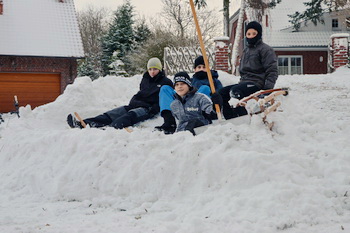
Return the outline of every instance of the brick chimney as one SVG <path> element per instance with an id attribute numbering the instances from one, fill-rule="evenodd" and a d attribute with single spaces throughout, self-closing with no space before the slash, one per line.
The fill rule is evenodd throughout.
<path id="1" fill-rule="evenodd" d="M 340 33 L 338 34 L 333 34 L 331 37 L 331 48 L 330 52 L 331 58 L 331 71 L 333 71 L 339 67 L 343 66 L 348 64 L 349 52 L 349 38 L 350 34 L 346 33 Z"/>
<path id="2" fill-rule="evenodd" d="M 216 37 L 218 38 L 214 38 L 215 46 L 215 69 L 217 70 L 221 70 L 227 72 L 228 72 L 231 70 L 230 61 L 229 62 L 230 56 L 230 50 L 229 46 L 230 42 L 229 37 Z"/>

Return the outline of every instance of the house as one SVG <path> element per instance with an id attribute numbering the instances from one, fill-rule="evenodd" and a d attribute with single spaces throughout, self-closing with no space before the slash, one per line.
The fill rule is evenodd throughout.
<path id="1" fill-rule="evenodd" d="M 26 0 L 0 0 L 0 112 L 7 112 L 15 110 L 13 104 L 15 94 L 21 107 L 30 104 L 32 108 L 54 101 L 64 90 L 67 85 L 73 82 L 77 74 L 77 59 L 84 57 L 83 47 L 73 0 L 31 0 L 30 3 Z"/>
<path id="2" fill-rule="evenodd" d="M 328 54 L 331 35 L 337 33 L 345 32 L 350 33 L 350 25 L 349 23 L 350 15 L 349 11 L 342 11 L 323 14 L 324 24 L 318 23 L 316 26 L 311 22 L 302 23 L 300 29 L 296 32 L 289 21 L 291 19 L 287 16 L 294 14 L 296 11 L 303 12 L 306 8 L 304 4 L 305 0 L 295 0 L 291 1 L 283 1 L 274 8 L 267 10 L 263 16 L 261 21 L 263 28 L 263 41 L 273 47 L 278 57 L 278 69 L 280 75 L 289 74 L 322 74 L 328 72 Z M 235 32 L 237 25 L 239 10 L 230 18 L 231 33 L 230 36 L 230 42 L 233 44 L 235 36 Z M 255 20 L 254 13 L 247 9 L 244 19 L 245 25 L 251 20 Z M 240 44 L 240 54 L 244 46 L 243 39 Z M 244 34 L 242 29 L 242 36 Z"/>

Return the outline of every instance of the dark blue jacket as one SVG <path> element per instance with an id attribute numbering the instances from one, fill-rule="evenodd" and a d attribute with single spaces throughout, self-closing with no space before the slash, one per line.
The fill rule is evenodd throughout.
<path id="1" fill-rule="evenodd" d="M 205 85 L 210 86 L 208 78 L 207 73 L 203 71 L 201 71 L 194 74 L 191 80 L 192 84 L 192 86 L 198 89 L 203 85 Z M 218 75 L 217 71 L 213 70 L 211 70 L 211 72 L 213 79 L 216 92 L 222 88 L 223 87 L 221 83 L 218 79 L 219 76 Z"/>

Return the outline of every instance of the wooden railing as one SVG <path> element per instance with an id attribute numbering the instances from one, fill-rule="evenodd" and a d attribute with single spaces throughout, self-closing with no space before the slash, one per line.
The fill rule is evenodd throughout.
<path id="1" fill-rule="evenodd" d="M 185 71 L 189 73 L 192 73 L 194 69 L 194 61 L 198 56 L 202 55 L 200 48 L 180 47 L 177 48 L 173 47 L 166 47 L 164 50 L 164 71 L 165 69 L 167 75 L 173 75 L 178 72 L 183 71 Z M 214 67 L 215 65 L 215 54 L 214 49 L 207 48 L 206 50 L 210 66 L 210 67 Z"/>

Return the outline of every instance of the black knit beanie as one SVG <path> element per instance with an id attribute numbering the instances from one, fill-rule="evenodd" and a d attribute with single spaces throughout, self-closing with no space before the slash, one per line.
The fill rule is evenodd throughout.
<path id="1" fill-rule="evenodd" d="M 189 75 L 188 76 L 187 72 L 179 72 L 175 74 L 174 79 L 174 87 L 177 82 L 182 82 L 186 83 L 189 87 L 192 87 L 192 85 Z"/>
<path id="2" fill-rule="evenodd" d="M 195 68 L 199 65 L 205 65 L 204 59 L 203 56 L 200 56 L 195 59 L 194 68 Z"/>
<path id="3" fill-rule="evenodd" d="M 256 21 L 251 21 L 253 22 L 248 23 L 248 25 L 247 25 L 245 30 L 245 34 L 247 33 L 248 29 L 254 29 L 259 33 L 253 38 L 246 38 L 247 42 L 251 45 L 255 45 L 262 37 L 262 27 L 260 23 Z"/>

